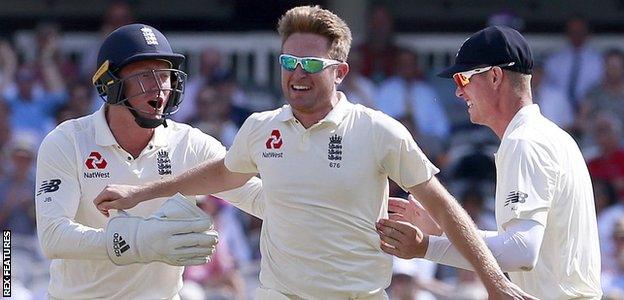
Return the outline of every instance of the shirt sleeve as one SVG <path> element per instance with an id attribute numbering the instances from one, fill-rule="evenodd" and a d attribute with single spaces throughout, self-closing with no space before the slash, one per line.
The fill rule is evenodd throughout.
<path id="1" fill-rule="evenodd" d="M 498 163 L 499 182 L 497 183 L 496 206 L 497 223 L 503 228 L 508 221 L 515 219 L 532 219 L 546 226 L 548 212 L 551 206 L 557 180 L 556 166 L 554 168 L 554 157 L 543 148 L 538 146 L 535 142 L 524 140 L 514 140 L 509 143 L 504 150 L 504 155 Z"/>
<path id="2" fill-rule="evenodd" d="M 38 153 L 36 179 L 37 188 L 35 194 L 38 239 L 45 255 L 52 259 L 87 259 L 91 260 L 108 259 L 105 244 L 105 234 L 103 229 L 85 226 L 74 221 L 81 195 L 79 183 L 77 177 L 77 170 L 74 147 L 70 140 L 56 128 L 44 139 Z"/>
<path id="3" fill-rule="evenodd" d="M 538 259 L 544 233 L 544 226 L 533 220 L 524 220 L 516 219 L 510 223 L 506 231 L 500 234 L 492 231 L 479 231 L 486 244 L 496 259 L 499 265 L 504 272 L 524 271 L 530 271 L 535 265 Z M 426 259 L 447 265 L 469 270 L 474 270 L 474 268 L 451 243 L 446 237 L 430 236 L 429 243 L 425 257 Z"/>
<path id="4" fill-rule="evenodd" d="M 397 183 L 400 187 L 406 191 L 410 188 L 430 179 L 440 170 L 432 164 L 416 143 L 406 128 L 399 122 L 380 112 L 376 119 L 373 132 L 375 144 L 374 146 L 376 158 L 379 163 L 381 170 L 387 174 L 390 179 Z"/>
<path id="5" fill-rule="evenodd" d="M 238 188 L 231 190 L 218 193 L 214 195 L 230 203 L 239 209 L 258 218 L 263 219 L 264 213 L 265 202 L 262 186 L 262 181 L 257 177 L 252 177 L 246 184 Z"/>
<path id="6" fill-rule="evenodd" d="M 256 113 L 246 119 L 237 134 L 232 145 L 225 156 L 225 164 L 228 169 L 233 172 L 246 173 L 258 173 L 257 163 L 252 158 L 249 146 L 249 138 L 255 123 L 254 121 Z"/>
<path id="7" fill-rule="evenodd" d="M 244 185 L 235 189 L 221 192 L 214 195 L 228 202 L 247 213 L 262 219 L 264 210 L 264 205 L 262 187 L 262 182 L 258 177 L 253 177 Z M 197 133 L 205 136 L 205 144 L 200 154 L 202 161 L 211 160 L 216 160 L 220 159 L 226 155 L 226 149 L 219 141 L 212 137 L 204 134 L 197 131 Z"/>

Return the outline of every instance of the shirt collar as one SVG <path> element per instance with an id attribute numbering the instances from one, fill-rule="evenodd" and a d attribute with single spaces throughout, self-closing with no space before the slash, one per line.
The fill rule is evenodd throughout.
<path id="1" fill-rule="evenodd" d="M 106 120 L 106 105 L 102 105 L 98 111 L 96 111 L 94 115 L 95 139 L 96 144 L 100 146 L 110 146 L 118 144 L 114 137 Z M 166 132 L 167 129 L 162 126 L 158 126 L 155 130 L 152 138 L 150 144 L 157 147 L 160 147 L 168 145 L 167 133 Z"/>
<path id="2" fill-rule="evenodd" d="M 106 112 L 106 106 L 104 103 L 99 110 L 95 112 L 94 117 L 95 139 L 96 144 L 100 146 L 107 146 L 116 145 L 117 143 L 107 123 L 105 114 Z"/>
<path id="3" fill-rule="evenodd" d="M 342 121 L 349 111 L 353 106 L 353 104 L 349 102 L 344 93 L 339 91 L 338 94 L 339 99 L 338 102 L 332 109 L 319 123 L 328 122 L 338 125 Z M 291 120 L 295 118 L 292 112 L 292 108 L 288 105 L 284 105 L 281 111 L 277 117 L 279 121 L 285 122 Z"/>
<path id="4" fill-rule="evenodd" d="M 153 137 L 152 138 L 150 143 L 154 146 L 157 147 L 163 147 L 168 145 L 167 130 L 169 130 L 162 125 L 155 128 Z M 171 127 L 171 120 L 167 120 L 170 124 L 167 125 Z"/>
<path id="5" fill-rule="evenodd" d="M 517 112 L 510 122 L 505 131 L 503 135 L 503 140 L 516 128 L 525 122 L 525 120 L 531 117 L 536 116 L 541 114 L 538 104 L 531 104 L 523 107 Z"/>

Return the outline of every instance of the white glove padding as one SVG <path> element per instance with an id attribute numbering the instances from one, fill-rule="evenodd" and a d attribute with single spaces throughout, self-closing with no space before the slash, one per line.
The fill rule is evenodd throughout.
<path id="1" fill-rule="evenodd" d="M 158 212 L 147 218 L 132 216 L 123 211 L 108 222 L 106 233 L 107 237 L 107 253 L 112 262 L 118 265 L 125 265 L 135 263 L 147 263 L 155 261 L 159 261 L 176 266 L 196 265 L 203 264 L 209 261 L 218 241 L 218 233 L 212 229 L 213 222 L 211 218 L 193 204 L 194 200 L 189 200 L 179 194 L 166 201 Z"/>
<path id="2" fill-rule="evenodd" d="M 178 193 L 172 197 L 167 200 L 160 208 L 157 212 L 155 212 L 152 216 L 156 217 L 163 218 L 170 220 L 183 220 L 191 218 L 202 218 L 207 217 L 212 221 L 209 216 L 198 207 L 197 208 L 195 197 L 190 198 Z"/>

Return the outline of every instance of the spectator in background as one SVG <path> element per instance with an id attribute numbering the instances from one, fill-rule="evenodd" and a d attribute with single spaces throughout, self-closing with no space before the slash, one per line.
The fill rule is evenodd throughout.
<path id="1" fill-rule="evenodd" d="M 203 132 L 217 138 L 228 149 L 232 144 L 239 127 L 230 119 L 231 107 L 230 98 L 221 96 L 214 88 L 205 85 L 199 92 L 196 98 L 196 108 L 194 113 L 188 121 L 191 125 L 198 128 Z"/>
<path id="2" fill-rule="evenodd" d="M 479 188 L 480 187 L 475 185 L 470 187 L 462 194 L 460 202 L 462 206 L 471 217 L 479 229 L 486 230 L 496 230 L 496 221 L 493 212 L 487 210 L 485 206 L 485 198 Z"/>
<path id="3" fill-rule="evenodd" d="M 68 101 L 58 109 L 55 115 L 56 124 L 58 125 L 64 121 L 81 117 L 95 112 L 94 108 L 97 102 L 98 109 L 102 104 L 101 100 L 96 102 L 94 100 L 93 90 L 94 91 L 88 83 L 76 81 L 69 84 L 69 91 L 68 89 L 69 96 Z"/>
<path id="4" fill-rule="evenodd" d="M 378 5 L 371 8 L 367 20 L 369 21 L 367 31 L 366 41 L 354 49 L 361 54 L 363 62 L 362 74 L 371 79 L 377 84 L 389 77 L 394 75 L 396 66 L 395 59 L 401 48 L 395 43 L 394 36 L 394 29 L 393 18 L 387 8 L 380 5 Z"/>
<path id="5" fill-rule="evenodd" d="M 591 138 L 597 147 L 597 152 L 595 156 L 588 160 L 588 168 L 592 178 L 605 180 L 612 184 L 620 197 L 624 196 L 624 149 L 621 145 L 622 123 L 615 115 L 609 112 L 602 112 L 596 116 L 592 128 Z"/>
<path id="6" fill-rule="evenodd" d="M 614 246 L 612 251 L 608 257 L 603 267 L 603 274 L 602 278 L 603 286 L 603 290 L 606 296 L 615 294 L 622 295 L 624 294 L 624 215 L 620 215 L 619 217 L 610 229 L 608 237 L 612 242 Z"/>
<path id="7" fill-rule="evenodd" d="M 42 73 L 49 72 L 49 64 L 53 63 L 63 79 L 69 82 L 77 79 L 79 74 L 78 66 L 66 55 L 59 50 L 59 42 L 61 35 L 61 29 L 57 23 L 43 22 L 38 24 L 35 30 L 35 42 L 37 50 L 36 53 L 35 62 L 37 70 L 37 73 Z"/>
<path id="8" fill-rule="evenodd" d="M 618 197 L 612 185 L 608 181 L 600 179 L 592 179 L 592 183 L 596 208 L 596 215 L 598 216 L 598 220 L 600 220 L 603 212 L 608 208 L 610 208 L 612 205 L 616 205 L 618 201 Z"/>
<path id="9" fill-rule="evenodd" d="M 32 66 L 26 65 L 20 66 L 16 76 L 16 80 L 17 90 L 13 93 L 7 92 L 4 96 L 11 110 L 11 126 L 15 129 L 21 131 L 30 131 L 38 135 L 40 139 L 54 127 L 54 115 L 59 107 L 65 103 L 67 97 L 64 82 L 55 64 L 51 61 L 42 68 L 42 80 L 38 79 Z"/>
<path id="10" fill-rule="evenodd" d="M 10 117 L 10 110 L 8 106 L 5 101 L 0 98 L 0 179 L 7 175 L 8 164 L 7 157 L 7 151 L 6 150 L 10 142 L 12 135 L 12 130 L 9 119 Z"/>
<path id="11" fill-rule="evenodd" d="M 589 91 L 582 104 L 581 109 L 581 113 L 579 117 L 580 123 L 590 127 L 599 112 L 610 112 L 620 119 L 620 123 L 624 123 L 624 53 L 618 49 L 610 49 L 605 52 L 604 57 L 604 73 L 602 81 Z"/>
<path id="12" fill-rule="evenodd" d="M 613 249 L 612 239 L 610 238 L 611 230 L 618 219 L 624 215 L 624 186 L 624 149 L 620 146 L 622 125 L 618 118 L 611 114 L 606 112 L 601 112 L 597 117 L 593 126 L 593 131 L 594 139 L 598 147 L 598 154 L 592 159 L 588 160 L 588 169 L 594 181 L 598 180 L 602 180 L 608 183 L 612 186 L 619 200 L 618 203 L 604 209 L 597 218 L 599 235 L 601 243 L 600 247 L 601 253 L 603 259 L 607 257 Z"/>
<path id="13" fill-rule="evenodd" d="M 404 49 L 399 52 L 396 62 L 397 74 L 387 79 L 380 85 L 378 94 L 375 100 L 378 109 L 400 121 L 408 128 L 427 156 L 437 159 L 443 152 L 443 143 L 449 134 L 450 128 L 446 113 L 435 91 L 430 84 L 424 80 L 418 62 L 418 58 L 415 52 Z"/>
<path id="14" fill-rule="evenodd" d="M 250 116 L 253 111 L 258 111 L 254 109 L 255 105 L 259 103 L 254 103 L 257 101 L 263 103 L 267 101 L 267 95 L 259 91 L 254 98 L 249 97 L 249 94 L 241 88 L 236 79 L 232 73 L 228 73 L 215 79 L 214 86 L 217 93 L 222 100 L 230 104 L 230 118 L 234 123 L 238 127 L 242 126 L 243 122 Z M 261 103 L 259 107 L 265 107 Z"/>
<path id="15" fill-rule="evenodd" d="M 14 79 L 17 68 L 17 57 L 15 52 L 9 42 L 4 40 L 0 40 L 0 95 L 4 95 L 8 89 L 14 88 Z"/>
<path id="16" fill-rule="evenodd" d="M 391 284 L 389 287 L 389 298 L 393 300 L 436 300 L 432 293 L 421 287 L 431 285 L 435 286 L 439 285 L 435 277 L 437 264 L 423 259 L 415 259 L 407 260 L 393 257 L 393 272 Z"/>
<path id="17" fill-rule="evenodd" d="M 34 201 L 35 187 L 33 164 L 35 157 L 35 153 L 38 142 L 35 137 L 24 133 L 17 133 L 7 148 L 9 158 L 10 166 L 6 176 L 0 182 L 0 228 L 11 229 L 13 234 L 34 237 L 36 228 L 35 217 L 35 205 Z"/>
<path id="18" fill-rule="evenodd" d="M 220 237 L 216 250 L 210 261 L 206 264 L 194 266 L 189 266 L 185 268 L 184 279 L 194 281 L 200 284 L 206 289 L 207 293 L 205 299 L 233 299 L 240 300 L 245 299 L 245 288 L 244 281 L 237 267 L 238 264 L 235 258 L 233 251 L 235 245 L 240 245 L 239 241 L 232 245 L 231 243 L 232 239 L 237 237 L 230 235 L 234 232 L 226 227 L 231 226 L 235 223 L 225 221 L 227 217 L 224 213 L 224 209 L 228 204 L 222 200 L 213 196 L 207 196 L 205 200 L 200 203 L 200 207 L 207 213 L 212 216 L 215 223 L 215 229 L 219 231 Z"/>
<path id="19" fill-rule="evenodd" d="M 83 57 L 81 64 L 80 71 L 83 78 L 91 78 L 96 70 L 95 67 L 97 64 L 97 55 L 100 45 L 101 40 L 113 31 L 121 26 L 133 23 L 135 19 L 132 8 L 127 0 L 111 0 L 103 15 L 102 23 L 100 27 L 100 40 L 89 47 L 89 49 Z"/>
<path id="20" fill-rule="evenodd" d="M 186 85 L 186 93 L 184 101 L 184 104 L 176 114 L 174 120 L 187 121 L 192 118 L 197 109 L 197 99 L 199 96 L 200 91 L 207 87 L 214 87 L 215 81 L 225 77 L 230 72 L 224 68 L 223 63 L 222 55 L 218 49 L 207 47 L 202 52 L 200 56 L 199 69 L 199 73 L 191 75 Z"/>
<path id="21" fill-rule="evenodd" d="M 544 65 L 537 63 L 534 66 L 531 82 L 531 90 L 534 102 L 538 104 L 543 115 L 557 125 L 566 131 L 571 132 L 575 124 L 575 115 L 572 106 L 565 93 L 560 89 L 556 87 L 544 79 Z"/>
<path id="22" fill-rule="evenodd" d="M 377 92 L 377 89 L 374 83 L 362 73 L 363 63 L 363 56 L 357 51 L 353 51 L 348 58 L 348 63 L 350 68 L 349 72 L 349 76 L 346 77 L 340 87 L 341 91 L 354 103 L 358 103 L 371 108 L 376 109 L 375 100 L 375 96 Z"/>
<path id="23" fill-rule="evenodd" d="M 574 113 L 578 113 L 580 102 L 588 91 L 599 82 L 602 76 L 603 68 L 603 61 L 600 53 L 588 46 L 587 42 L 589 35 L 589 29 L 587 21 L 578 15 L 569 19 L 566 24 L 565 32 L 568 39 L 569 45 L 555 53 L 547 59 L 545 66 L 545 80 L 564 93 L 572 106 Z"/>

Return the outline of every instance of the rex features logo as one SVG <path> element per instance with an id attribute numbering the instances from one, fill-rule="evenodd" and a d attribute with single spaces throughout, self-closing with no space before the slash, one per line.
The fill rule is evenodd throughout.
<path id="1" fill-rule="evenodd" d="M 106 160 L 99 152 L 93 151 L 88 156 L 85 161 L 85 165 L 88 170 L 105 170 L 108 164 Z M 84 172 L 83 176 L 87 179 L 100 178 L 110 178 L 110 172 L 94 171 L 89 172 Z"/>
<path id="2" fill-rule="evenodd" d="M 277 129 L 272 130 L 272 131 L 270 136 L 265 143 L 266 149 L 271 150 L 277 150 L 281 148 L 283 144 L 283 142 L 280 131 Z M 263 158 L 282 158 L 283 156 L 283 152 L 267 151 L 262 153 Z"/>

